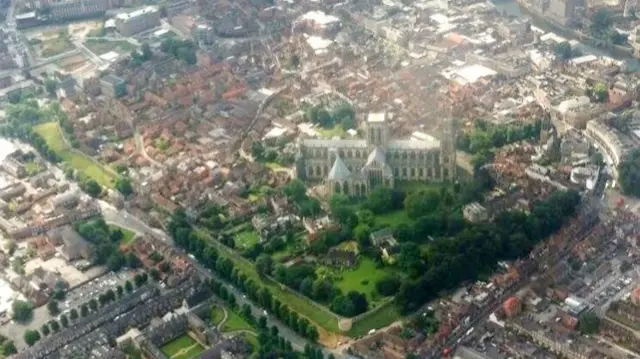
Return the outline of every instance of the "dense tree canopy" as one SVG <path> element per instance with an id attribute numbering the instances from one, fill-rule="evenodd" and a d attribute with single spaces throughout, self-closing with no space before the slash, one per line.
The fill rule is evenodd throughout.
<path id="1" fill-rule="evenodd" d="M 626 194 L 631 196 L 640 197 L 640 150 L 636 149 L 629 153 L 621 162 L 618 169 L 619 175 L 619 180 L 622 191 Z"/>
<path id="2" fill-rule="evenodd" d="M 33 310 L 34 308 L 33 304 L 27 301 L 15 300 L 12 304 L 13 320 L 20 323 L 25 323 L 32 319 L 33 315 Z"/>

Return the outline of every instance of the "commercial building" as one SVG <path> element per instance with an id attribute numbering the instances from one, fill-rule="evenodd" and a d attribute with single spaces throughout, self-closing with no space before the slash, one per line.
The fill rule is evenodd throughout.
<path id="1" fill-rule="evenodd" d="M 370 113 L 367 119 L 366 139 L 339 139 L 335 140 L 313 139 L 302 139 L 296 161 L 299 178 L 315 180 L 324 180 L 330 193 L 342 193 L 348 196 L 364 197 L 376 186 L 393 187 L 397 180 L 421 181 L 426 182 L 451 180 L 455 178 L 456 169 L 454 137 L 448 120 L 441 142 L 430 136 L 424 140 L 414 138 L 407 140 L 391 139 L 386 113 Z"/>
<path id="2" fill-rule="evenodd" d="M 64 1 L 50 2 L 48 6 L 50 10 L 51 19 L 55 21 L 60 21 L 78 19 L 92 17 L 103 16 L 110 5 L 108 0 L 62 0 Z"/>
<path id="3" fill-rule="evenodd" d="M 131 12 L 118 14 L 116 17 L 116 28 L 123 36 L 131 36 L 139 33 L 143 31 L 151 29 L 160 25 L 160 12 L 158 8 L 153 6 L 147 6 L 147 7 Z"/>

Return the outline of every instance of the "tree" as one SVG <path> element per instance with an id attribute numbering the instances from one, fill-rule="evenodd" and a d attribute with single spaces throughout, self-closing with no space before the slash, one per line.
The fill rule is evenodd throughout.
<path id="1" fill-rule="evenodd" d="M 599 152 L 595 152 L 591 155 L 590 160 L 593 164 L 594 164 L 598 166 L 603 166 L 604 164 L 604 160 L 602 154 Z"/>
<path id="2" fill-rule="evenodd" d="M 46 91 L 52 96 L 54 96 L 55 95 L 58 84 L 54 79 L 48 78 L 46 79 L 45 79 L 44 83 Z"/>
<path id="3" fill-rule="evenodd" d="M 90 179 L 86 181 L 82 187 L 86 193 L 95 198 L 99 197 L 102 192 L 102 188 L 95 180 L 91 179 Z"/>
<path id="4" fill-rule="evenodd" d="M 286 196 L 293 201 L 297 203 L 307 198 L 306 193 L 306 188 L 303 182 L 298 179 L 292 181 L 285 186 L 284 185 L 283 191 Z"/>
<path id="5" fill-rule="evenodd" d="M 17 349 L 13 341 L 8 341 L 3 344 L 3 355 L 5 356 L 9 356 L 15 354 L 17 354 Z"/>
<path id="6" fill-rule="evenodd" d="M 98 308 L 98 303 L 96 299 L 94 298 L 92 298 L 89 302 L 89 308 L 93 311 L 95 312 Z"/>
<path id="7" fill-rule="evenodd" d="M 44 336 L 48 336 L 51 332 L 51 331 L 48 325 L 45 323 L 46 324 L 42 324 L 40 331 Z"/>
<path id="8" fill-rule="evenodd" d="M 51 329 L 54 333 L 59 331 L 60 330 L 60 326 L 58 322 L 55 320 L 51 320 L 49 323 L 49 325 Z"/>
<path id="9" fill-rule="evenodd" d="M 78 313 L 77 309 L 73 308 L 70 312 L 70 319 L 75 321 L 76 320 L 77 320 L 79 316 Z"/>
<path id="10" fill-rule="evenodd" d="M 127 197 L 133 193 L 133 187 L 129 178 L 125 176 L 120 176 L 116 179 L 115 183 L 115 187 L 120 193 L 126 197 Z"/>
<path id="11" fill-rule="evenodd" d="M 147 43 L 146 43 L 142 45 L 142 55 L 144 60 L 146 61 L 150 59 L 151 59 L 153 54 L 149 44 Z"/>
<path id="12" fill-rule="evenodd" d="M 587 335 L 594 334 L 598 333 L 600 324 L 600 318 L 593 313 L 591 311 L 580 316 L 578 324 L 578 330 L 583 334 Z"/>
<path id="13" fill-rule="evenodd" d="M 389 276 L 378 280 L 375 284 L 376 290 L 380 295 L 385 296 L 391 296 L 396 294 L 400 287 L 401 283 L 398 277 L 393 276 Z"/>
<path id="14" fill-rule="evenodd" d="M 598 83 L 593 87 L 592 92 L 593 97 L 595 101 L 600 102 L 605 102 L 608 100 L 609 96 L 609 90 L 606 84 L 602 83 Z"/>
<path id="15" fill-rule="evenodd" d="M 61 314 L 59 319 L 62 326 L 66 328 L 69 324 L 69 321 L 66 315 L 65 314 Z"/>
<path id="16" fill-rule="evenodd" d="M 132 281 L 127 280 L 124 287 L 127 293 L 131 293 L 133 290 L 133 286 L 131 282 Z"/>
<path id="17" fill-rule="evenodd" d="M 271 257 L 267 254 L 263 253 L 264 254 L 260 254 L 256 260 L 255 265 L 257 271 L 259 275 L 263 277 L 271 274 L 271 272 L 273 268 L 273 261 Z"/>
<path id="18" fill-rule="evenodd" d="M 640 197 L 640 149 L 635 149 L 625 156 L 622 160 L 618 168 L 619 176 L 619 181 L 623 194 L 630 195 L 636 197 Z"/>
<path id="19" fill-rule="evenodd" d="M 48 303 L 47 306 L 48 311 L 50 315 L 54 316 L 58 314 L 59 314 L 60 310 L 59 309 L 57 300 L 51 298 Z"/>
<path id="20" fill-rule="evenodd" d="M 553 46 L 553 51 L 556 56 L 562 60 L 567 60 L 571 58 L 572 56 L 572 49 L 570 44 L 566 41 L 560 43 L 558 43 Z"/>
<path id="21" fill-rule="evenodd" d="M 265 152 L 265 150 L 264 145 L 260 142 L 256 141 L 251 144 L 251 154 L 254 160 L 260 161 L 264 160 Z"/>
<path id="22" fill-rule="evenodd" d="M 12 304 L 13 319 L 17 322 L 21 323 L 25 323 L 32 319 L 33 315 L 33 308 L 34 310 L 33 304 L 27 301 L 15 300 Z"/>
<path id="23" fill-rule="evenodd" d="M 358 243 L 361 248 L 367 248 L 370 244 L 370 238 L 371 230 L 369 226 L 364 224 L 360 224 L 355 227 L 355 228 L 353 232 L 354 236 Z"/>
<path id="24" fill-rule="evenodd" d="M 80 314 L 83 318 L 87 316 L 89 313 L 89 308 L 87 304 L 85 303 L 84 302 L 81 306 L 81 310 Z"/>
<path id="25" fill-rule="evenodd" d="M 35 330 L 26 330 L 23 335 L 24 340 L 27 345 L 32 346 L 38 341 L 41 337 L 39 332 Z"/>

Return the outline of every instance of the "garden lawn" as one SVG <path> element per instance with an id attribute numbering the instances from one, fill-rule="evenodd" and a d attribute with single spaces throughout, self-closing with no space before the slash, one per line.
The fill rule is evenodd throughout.
<path id="1" fill-rule="evenodd" d="M 88 177 L 93 179 L 101 185 L 109 188 L 113 188 L 116 174 L 107 170 L 106 168 L 95 163 L 87 156 L 72 150 L 66 144 L 62 136 L 60 128 L 56 122 L 47 122 L 34 127 L 35 132 L 42 136 L 45 141 L 50 148 L 61 157 L 63 161 L 76 170 L 83 173 Z"/>
<path id="2" fill-rule="evenodd" d="M 321 137 L 326 138 L 330 138 L 337 137 L 344 138 L 346 135 L 346 133 L 340 124 L 338 124 L 333 127 L 334 128 L 326 129 L 320 127 L 319 126 L 318 131 Z"/>
<path id="3" fill-rule="evenodd" d="M 241 317 L 232 311 L 228 310 L 227 313 L 228 314 L 227 321 L 223 324 L 222 328 L 222 332 L 232 332 L 240 330 L 254 331 L 253 327 L 245 320 Z"/>
<path id="4" fill-rule="evenodd" d="M 253 263 L 243 257 L 237 252 L 232 250 L 215 240 L 211 239 L 210 241 L 220 253 L 230 259 L 238 269 L 242 271 L 247 277 L 264 286 L 270 290 L 274 298 L 288 305 L 292 310 L 305 317 L 317 326 L 321 337 L 330 334 L 326 332 L 339 333 L 338 321 L 336 317 L 329 309 L 311 304 L 305 300 L 287 291 L 284 286 L 276 282 L 266 279 L 261 278 L 258 274 Z M 208 231 L 199 231 L 204 238 L 210 237 Z"/>
<path id="5" fill-rule="evenodd" d="M 212 325 L 218 325 L 224 318 L 224 310 L 218 307 L 214 307 L 211 312 L 211 316 L 210 321 Z"/>
<path id="6" fill-rule="evenodd" d="M 389 325 L 395 321 L 401 319 L 401 315 L 391 301 L 389 301 L 380 309 L 372 313 L 367 314 L 360 320 L 353 324 L 352 328 L 346 333 L 351 337 L 358 337 L 367 334 L 372 329 L 379 329 Z"/>
<path id="7" fill-rule="evenodd" d="M 89 50 L 99 56 L 108 52 L 113 51 L 117 52 L 118 54 L 131 53 L 137 47 L 126 41 L 115 41 L 92 39 L 88 39 L 84 44 Z"/>
<path id="8" fill-rule="evenodd" d="M 385 227 L 390 227 L 395 228 L 399 225 L 403 223 L 410 224 L 413 222 L 407 215 L 404 209 L 394 211 L 375 216 L 375 223 Z"/>
<path id="9" fill-rule="evenodd" d="M 189 359 L 195 357 L 206 349 L 203 347 L 192 338 L 186 334 L 162 346 L 162 352 L 170 358 L 175 359 Z"/>
<path id="10" fill-rule="evenodd" d="M 260 239 L 259 235 L 253 231 L 245 231 L 235 234 L 235 244 L 236 248 L 244 249 L 248 249 L 259 243 Z"/>
<path id="11" fill-rule="evenodd" d="M 357 267 L 352 269 L 343 270 L 340 275 L 343 278 L 335 283 L 342 291 L 345 294 L 351 291 L 355 291 L 360 292 L 366 295 L 371 309 L 374 305 L 378 298 L 375 297 L 375 283 L 381 279 L 391 275 L 388 271 L 383 268 L 377 268 L 373 260 L 367 257 L 361 256 Z"/>
<path id="12" fill-rule="evenodd" d="M 260 345 L 257 336 L 254 334 L 247 333 L 243 333 L 241 336 L 252 346 L 252 351 L 253 353 L 257 353 L 260 349 Z"/>
<path id="13" fill-rule="evenodd" d="M 74 49 L 74 47 L 67 37 L 57 37 L 52 39 L 46 40 L 39 44 L 41 51 L 41 56 L 44 58 L 52 57 L 72 50 Z"/>

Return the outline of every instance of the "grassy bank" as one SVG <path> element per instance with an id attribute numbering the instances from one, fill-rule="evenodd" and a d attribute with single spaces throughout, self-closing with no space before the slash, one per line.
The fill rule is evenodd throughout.
<path id="1" fill-rule="evenodd" d="M 104 187 L 113 188 L 116 174 L 97 164 L 87 156 L 72 150 L 64 141 L 59 125 L 55 122 L 47 122 L 34 127 L 35 132 L 42 136 L 50 148 L 62 158 L 64 162 L 79 172 L 83 173 L 88 177 L 94 180 Z"/>

